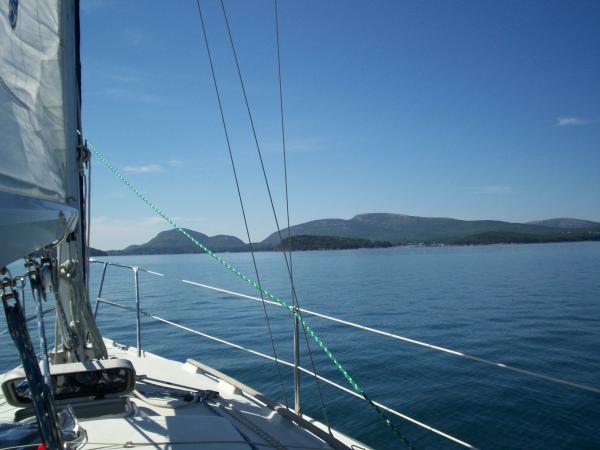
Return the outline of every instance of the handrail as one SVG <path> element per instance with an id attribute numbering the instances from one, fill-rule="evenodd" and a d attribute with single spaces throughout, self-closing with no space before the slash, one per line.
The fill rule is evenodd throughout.
<path id="1" fill-rule="evenodd" d="M 191 328 L 161 317 L 155 315 L 143 309 L 138 308 L 125 305 L 99 297 L 96 301 L 115 307 L 140 314 L 179 329 L 204 337 L 208 339 L 262 358 L 274 361 L 274 357 L 229 341 Z M 379 402 L 373 401 L 374 404 L 388 412 L 427 430 L 469 449 L 478 450 L 475 446 L 452 436 L 389 407 Z M 365 398 L 353 391 L 309 370 L 298 365 L 299 370 L 314 377 L 315 376 L 320 380 L 340 390 L 350 394 L 366 402 Z M 294 368 L 294 364 L 285 360 L 278 358 L 278 361 L 282 364 L 289 367 Z M 140 352 L 139 347 L 136 351 Z"/>
<path id="2" fill-rule="evenodd" d="M 560 384 L 598 394 L 600 394 L 600 388 L 559 378 L 541 373 L 521 368 L 497 361 L 484 358 L 421 341 L 357 323 L 345 320 L 303 308 L 299 308 L 300 312 L 310 315 L 321 318 L 344 325 L 404 342 L 466 359 L 490 366 L 514 372 L 543 380 Z M 188 280 L 176 278 L 162 273 L 153 271 L 139 267 L 120 264 L 96 260 L 90 257 L 90 262 L 95 263 L 100 263 L 106 266 L 114 266 L 124 268 L 134 269 L 158 276 L 176 280 L 183 283 L 230 295 L 261 302 L 281 307 L 279 303 L 269 300 L 208 285 Z"/>

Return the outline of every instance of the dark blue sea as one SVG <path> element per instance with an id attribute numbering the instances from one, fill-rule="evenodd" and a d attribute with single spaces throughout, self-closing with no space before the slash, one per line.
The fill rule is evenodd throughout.
<path id="1" fill-rule="evenodd" d="M 302 307 L 455 350 L 580 383 L 600 387 L 600 242 L 466 247 L 421 247 L 334 251 L 296 252 L 293 256 L 293 271 L 298 298 Z M 600 395 L 548 382 L 365 332 L 307 315 L 306 319 L 370 397 L 482 449 L 600 449 Z M 184 284 L 175 279 L 186 279 L 252 295 L 257 293 L 205 254 L 97 258 L 124 264 L 133 264 L 172 276 L 159 277 L 139 272 L 142 307 L 153 314 L 265 353 L 272 354 L 261 303 Z M 274 363 L 143 317 L 142 326 L 142 348 L 181 361 L 191 356 L 235 377 L 279 401 L 283 401 Z M 329 420 L 334 427 L 382 450 L 404 448 L 366 403 L 321 383 Z M 135 314 L 100 304 L 99 324 L 102 335 L 135 346 Z M 282 254 L 266 252 L 256 254 L 262 284 L 285 300 L 290 301 L 290 286 Z M 109 267 L 102 297 L 134 306 L 133 273 L 128 269 Z M 279 357 L 292 361 L 292 319 L 283 308 L 267 306 Z M 393 420 L 417 449 L 461 447 L 398 418 Z M 308 415 L 323 419 L 313 378 L 302 377 L 302 407 Z M 318 373 L 341 384 L 346 383 L 325 355 L 311 342 Z M 17 359 L 8 336 L 1 336 L 0 369 L 5 370 L 16 364 Z M 244 272 L 254 277 L 249 253 L 221 255 Z M 95 299 L 102 266 L 92 265 L 91 297 Z M 291 369 L 282 367 L 289 402 L 293 401 Z M 310 368 L 306 345 L 302 342 L 302 365 Z"/>

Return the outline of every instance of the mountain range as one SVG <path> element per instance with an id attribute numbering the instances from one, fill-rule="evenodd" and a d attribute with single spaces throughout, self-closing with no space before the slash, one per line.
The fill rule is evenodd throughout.
<path id="1" fill-rule="evenodd" d="M 493 220 L 477 220 L 473 221 L 448 218 L 435 218 L 386 213 L 359 214 L 350 219 L 325 219 L 309 221 L 290 227 L 289 232 L 292 236 L 302 236 L 303 242 L 311 241 L 324 242 L 323 237 L 344 238 L 353 238 L 356 242 L 373 241 L 390 243 L 395 245 L 416 244 L 477 244 L 543 242 L 586 240 L 600 240 L 600 222 L 569 218 L 559 218 L 523 223 L 516 223 Z M 154 238 L 143 244 L 129 246 L 121 250 L 97 251 L 115 255 L 201 253 L 202 251 L 175 229 L 159 232 Z M 237 251 L 249 251 L 249 246 L 237 237 L 226 235 L 208 236 L 197 231 L 185 229 L 191 236 L 211 249 L 218 252 Z M 272 250 L 280 245 L 279 233 L 274 232 L 261 242 L 255 244 L 255 250 Z M 282 238 L 288 237 L 288 228 L 281 230 Z"/>
<path id="2" fill-rule="evenodd" d="M 530 223 L 515 223 L 492 220 L 479 220 L 471 221 L 448 218 L 435 218 L 386 213 L 359 214 L 348 220 L 340 219 L 327 219 L 311 221 L 290 227 L 291 235 L 306 235 L 339 236 L 392 242 L 398 244 L 431 243 L 448 243 L 456 239 L 461 239 L 469 236 L 489 232 L 513 232 L 522 233 L 545 234 L 553 230 L 560 233 L 566 230 L 600 227 L 600 223 L 585 221 L 578 219 L 552 219 Z M 280 241 L 277 233 L 273 233 L 261 243 L 267 245 L 273 245 Z M 288 235 L 287 229 L 281 233 L 283 237 Z"/>

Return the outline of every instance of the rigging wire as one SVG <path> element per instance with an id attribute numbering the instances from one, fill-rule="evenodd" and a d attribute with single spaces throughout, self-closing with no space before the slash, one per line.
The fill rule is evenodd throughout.
<path id="1" fill-rule="evenodd" d="M 323 341 L 294 307 L 284 301 L 244 274 L 234 266 L 218 255 L 196 239 L 180 226 L 140 191 L 108 161 L 104 155 L 90 144 L 89 147 L 110 171 L 150 208 L 195 245 L 232 273 L 244 281 L 250 286 L 260 291 L 270 299 L 278 303 L 285 308 L 292 314 L 300 319 L 303 327 L 310 336 L 327 356 L 344 378 L 358 394 L 363 395 L 364 391 L 347 370 L 343 366 Z M 398 427 L 391 421 L 383 411 L 376 410 L 388 428 L 400 439 L 404 441 L 405 437 Z M 374 403 L 368 402 L 373 407 Z"/>
<path id="2" fill-rule="evenodd" d="M 286 143 L 283 95 L 281 68 L 280 43 L 278 0 L 274 0 L 275 19 L 277 54 L 278 80 L 279 90 L 280 121 L 282 141 L 283 161 L 284 175 L 285 195 L 286 213 L 289 248 L 290 281 L 292 288 L 292 297 L 295 290 L 294 287 L 293 273 L 292 252 L 291 232 L 290 225 L 289 198 L 288 182 L 287 159 L 287 150 Z"/>
<path id="3" fill-rule="evenodd" d="M 86 233 L 86 237 L 87 251 L 89 254 L 89 249 L 91 242 L 91 197 L 92 175 L 92 166 L 91 157 L 88 157 L 87 166 L 88 171 L 87 178 L 87 187 L 86 192 L 85 205 L 87 210 Z M 89 266 L 89 261 L 86 264 L 86 287 L 89 293 L 89 281 L 90 277 Z"/>
<path id="4" fill-rule="evenodd" d="M 205 25 L 204 18 L 200 4 L 200 0 L 196 0 L 197 7 L 201 24 L 205 45 L 208 57 L 214 86 L 219 108 L 221 119 L 226 141 L 235 183 L 248 241 L 250 248 L 251 256 L 257 281 L 260 285 L 260 278 L 255 256 L 254 248 L 251 237 L 237 173 L 232 150 L 230 140 L 219 90 Z M 273 337 L 269 318 L 265 302 L 263 293 L 261 292 L 262 305 L 272 349 L 276 364 L 281 391 L 285 406 L 289 408 L 286 391 Z"/>
<path id="5" fill-rule="evenodd" d="M 236 50 L 225 6 L 223 0 L 219 0 L 224 17 L 230 43 L 236 66 L 238 76 L 240 83 L 249 120 L 266 187 L 275 223 L 280 241 L 282 241 L 282 235 L 267 174 L 251 110 Z M 293 284 L 293 280 L 291 268 L 285 249 L 281 249 L 284 257 L 292 288 L 292 304 L 299 305 L 296 292 Z M 324 419 L 330 432 L 331 432 L 324 403 L 323 396 L 318 378 L 314 377 L 315 382 L 319 396 Z M 316 374 L 316 369 L 306 330 L 303 325 L 303 331 L 313 371 Z M 300 319 L 301 323 L 304 323 L 301 313 L 298 309 L 296 316 Z"/>
<path id="6" fill-rule="evenodd" d="M 85 260 L 86 252 L 89 253 L 91 234 L 91 228 L 90 224 L 91 218 L 91 159 L 88 155 L 86 162 L 80 159 L 80 172 L 82 179 L 82 184 L 83 198 L 82 200 L 84 213 L 85 215 L 84 228 L 82 231 L 82 238 L 84 241 L 84 247 L 82 255 Z M 86 288 L 89 292 L 89 261 L 84 261 L 86 278 Z M 82 139 L 79 148 L 83 149 L 84 143 Z M 86 173 L 86 167 L 87 169 L 87 176 Z M 89 260 L 89 254 L 87 259 Z"/>
<path id="7" fill-rule="evenodd" d="M 286 217 L 287 221 L 289 252 L 289 272 L 291 291 L 292 303 L 295 308 L 299 309 L 299 305 L 295 292 L 293 273 L 292 246 L 290 223 L 289 193 L 288 182 L 287 159 L 287 153 L 285 129 L 285 120 L 283 100 L 283 93 L 281 67 L 280 33 L 279 20 L 278 0 L 274 0 L 274 8 L 276 39 L 277 57 L 277 64 L 279 95 L 280 119 L 282 143 L 285 193 Z M 295 364 L 299 367 L 299 357 L 298 320 L 294 315 L 293 320 L 294 344 L 294 352 L 298 354 L 294 359 Z M 331 434 L 331 429 L 327 415 L 322 393 L 318 381 L 318 377 L 315 377 L 316 384 L 320 399 L 324 420 L 328 428 L 329 433 Z M 296 371 L 294 376 L 299 378 L 294 381 L 295 387 L 298 391 L 298 399 L 297 412 L 301 414 L 300 395 L 300 373 Z M 310 351 L 309 343 L 305 329 L 303 332 L 306 344 Z M 313 364 L 313 372 L 316 373 L 315 368 Z"/>
<path id="8" fill-rule="evenodd" d="M 285 128 L 285 122 L 283 98 L 282 76 L 281 71 L 281 61 L 280 40 L 279 21 L 278 0 L 274 0 L 274 10 L 276 35 L 277 61 L 278 77 L 280 118 L 284 174 L 285 198 L 287 226 L 288 232 L 290 280 L 292 301 L 294 307 L 299 308 L 296 296 L 294 295 L 295 291 L 293 272 L 292 247 L 290 223 L 289 192 L 288 185 L 287 154 Z M 294 338 L 296 343 L 297 337 L 297 332 L 298 320 L 294 316 Z M 331 430 L 326 415 L 326 410 L 323 409 L 324 417 L 331 434 Z M 295 363 L 299 364 L 299 357 Z M 298 390 L 300 389 L 299 380 L 298 382 Z M 305 331 L 304 330 L 305 339 L 307 340 Z M 295 352 L 298 344 L 295 344 Z"/>

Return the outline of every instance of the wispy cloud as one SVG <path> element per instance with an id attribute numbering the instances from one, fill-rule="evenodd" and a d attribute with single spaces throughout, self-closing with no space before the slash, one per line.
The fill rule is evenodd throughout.
<path id="1" fill-rule="evenodd" d="M 91 92 L 92 95 L 95 95 L 109 97 L 118 100 L 134 101 L 143 103 L 156 104 L 161 103 L 161 99 L 158 95 L 139 91 L 135 89 L 127 88 L 106 88 L 98 91 Z"/>
<path id="2" fill-rule="evenodd" d="M 124 27 L 116 27 L 110 31 L 116 34 L 121 34 L 122 39 L 119 41 L 127 43 L 133 47 L 139 47 L 147 41 L 146 37 L 140 28 L 131 27 L 131 23 L 129 23 Z M 115 9 L 119 7 L 119 2 L 115 0 L 82 0 L 80 3 L 80 9 L 83 14 L 88 15 L 96 14 L 99 12 L 110 9 Z"/>
<path id="3" fill-rule="evenodd" d="M 165 161 L 161 159 L 160 164 L 153 163 L 149 164 L 133 165 L 128 165 L 123 167 L 123 171 L 129 173 L 139 174 L 148 173 L 155 173 L 164 172 L 170 169 L 175 169 L 183 166 L 184 161 L 177 159 L 172 159 Z"/>
<path id="4" fill-rule="evenodd" d="M 140 85 L 143 81 L 140 76 L 135 74 L 131 72 L 125 71 L 120 72 L 114 71 L 116 72 L 107 73 L 103 74 L 104 77 L 112 81 L 129 84 L 135 84 Z"/>
<path id="5" fill-rule="evenodd" d="M 317 137 L 308 137 L 310 138 L 298 139 L 288 139 L 286 143 L 286 151 L 289 153 L 300 153 L 323 152 L 327 150 L 331 146 L 325 139 Z M 272 139 L 270 140 L 265 140 L 261 143 L 261 147 L 266 151 L 270 153 L 282 153 L 282 143 L 280 139 Z"/>
<path id="6" fill-rule="evenodd" d="M 181 160 L 176 159 L 172 159 L 166 162 L 171 167 L 179 167 L 183 165 L 183 161 Z"/>
<path id="7" fill-rule="evenodd" d="M 92 62 L 87 65 L 91 68 L 84 73 L 86 80 L 86 85 L 91 87 L 87 92 L 88 95 L 107 98 L 119 101 L 125 101 L 152 104 L 160 104 L 165 103 L 165 98 L 156 94 L 155 92 L 156 81 L 151 73 L 144 72 L 132 67 L 118 65 L 114 65 L 104 62 Z"/>
<path id="8" fill-rule="evenodd" d="M 148 164 L 146 165 L 142 165 L 134 166 L 130 165 L 123 167 L 123 171 L 130 173 L 154 173 L 163 172 L 162 166 L 155 164 Z"/>
<path id="9" fill-rule="evenodd" d="M 484 185 L 480 186 L 475 186 L 467 187 L 464 189 L 472 193 L 481 194 L 508 194 L 512 192 L 511 186 L 503 185 Z"/>
<path id="10" fill-rule="evenodd" d="M 135 47 L 139 47 L 144 41 L 144 35 L 140 29 L 134 29 L 128 28 L 125 32 L 125 37 L 131 46 Z"/>
<path id="11" fill-rule="evenodd" d="M 556 119 L 555 126 L 578 126 L 591 124 L 600 122 L 600 120 L 596 119 L 585 118 L 573 116 L 561 116 Z"/>

